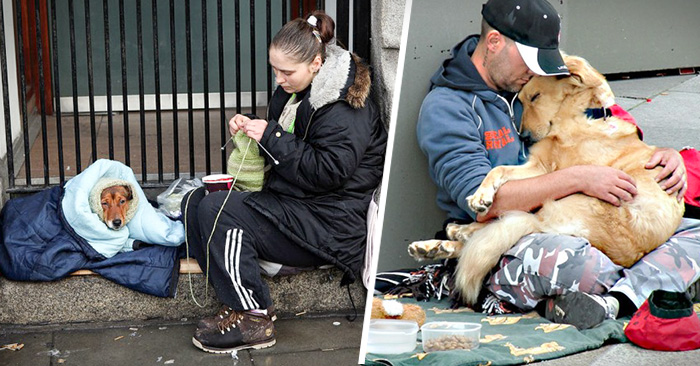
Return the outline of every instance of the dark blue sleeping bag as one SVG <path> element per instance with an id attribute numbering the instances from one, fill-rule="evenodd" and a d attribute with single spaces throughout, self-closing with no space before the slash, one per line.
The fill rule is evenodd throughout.
<path id="1" fill-rule="evenodd" d="M 62 187 L 53 187 L 30 196 L 13 199 L 7 202 L 0 214 L 0 238 L 0 272 L 10 280 L 23 281 L 51 281 L 63 278 L 80 269 L 89 269 L 114 282 L 134 290 L 161 297 L 174 297 L 177 285 L 179 268 L 178 248 L 156 245 L 133 251 L 120 253 L 110 258 L 106 258 L 91 247 L 86 240 L 77 235 L 66 221 L 61 208 L 61 200 L 64 191 Z"/>

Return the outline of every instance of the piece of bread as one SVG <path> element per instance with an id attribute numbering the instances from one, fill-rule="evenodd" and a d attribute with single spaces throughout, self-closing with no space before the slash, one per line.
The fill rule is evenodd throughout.
<path id="1" fill-rule="evenodd" d="M 383 300 L 375 297 L 372 302 L 371 319 L 390 319 L 411 320 L 417 322 L 420 328 L 425 323 L 426 317 L 426 313 L 420 306 L 411 304 L 402 304 L 396 300 Z"/>

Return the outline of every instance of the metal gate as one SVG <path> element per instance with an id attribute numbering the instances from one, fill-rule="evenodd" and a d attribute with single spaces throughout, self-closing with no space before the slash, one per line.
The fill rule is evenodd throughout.
<path id="1" fill-rule="evenodd" d="M 330 5 L 335 6 L 336 34 L 339 42 L 345 45 L 364 58 L 369 59 L 370 0 L 306 1 L 251 0 L 247 2 L 216 0 L 106 0 L 99 2 L 84 0 L 42 0 L 9 2 L 0 0 L 0 20 L 9 10 L 14 20 L 14 29 L 9 29 L 0 21 L 0 51 L 5 129 L 7 193 L 29 193 L 62 183 L 99 158 L 119 160 L 131 167 L 144 188 L 164 187 L 180 176 L 190 177 L 225 171 L 228 152 L 223 147 L 228 139 L 227 120 L 237 112 L 263 114 L 274 87 L 273 74 L 267 62 L 267 48 L 273 35 L 286 21 Z M 19 123 L 12 121 L 8 57 L 16 58 L 17 92 Z M 16 41 L 16 51 L 10 56 L 7 51 L 8 40 Z"/>

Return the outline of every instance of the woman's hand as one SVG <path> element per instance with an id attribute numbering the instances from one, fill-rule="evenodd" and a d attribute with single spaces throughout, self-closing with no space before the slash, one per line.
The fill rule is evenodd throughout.
<path id="1" fill-rule="evenodd" d="M 261 139 L 268 124 L 267 120 L 258 119 L 252 120 L 250 119 L 245 122 L 241 128 L 247 136 L 253 139 L 259 143 Z"/>
<path id="2" fill-rule="evenodd" d="M 246 122 L 250 120 L 250 118 L 245 116 L 241 114 L 236 114 L 234 117 L 229 120 L 229 131 L 233 137 L 237 132 L 239 131 Z"/>
<path id="3" fill-rule="evenodd" d="M 654 179 L 659 183 L 660 187 L 666 191 L 670 195 L 676 194 L 679 201 L 682 200 L 687 189 L 685 167 L 682 158 L 678 152 L 670 148 L 656 148 L 651 158 L 644 167 L 647 169 L 653 169 L 659 166 L 664 167 Z"/>

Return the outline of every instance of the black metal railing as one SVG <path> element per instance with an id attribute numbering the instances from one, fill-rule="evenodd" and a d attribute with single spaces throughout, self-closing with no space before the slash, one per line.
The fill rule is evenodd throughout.
<path id="1" fill-rule="evenodd" d="M 0 55 L 7 154 L 7 193 L 26 193 L 63 183 L 99 158 L 117 159 L 132 167 L 143 187 L 164 187 L 177 177 L 202 175 L 226 170 L 227 151 L 220 148 L 228 140 L 227 121 L 234 113 L 262 111 L 274 88 L 274 78 L 267 61 L 267 48 L 275 31 L 292 17 L 326 7 L 326 1 L 291 1 L 251 0 L 247 2 L 215 0 L 104 0 L 101 7 L 88 0 L 17 0 L 14 4 L 14 29 L 0 21 Z M 352 50 L 369 60 L 370 0 L 355 0 L 353 10 L 347 0 L 337 0 L 336 5 L 337 38 L 347 46 L 350 30 L 354 31 Z M 14 88 L 8 81 L 8 57 L 16 57 L 18 85 Z M 19 123 L 12 124 L 10 95 L 17 92 Z M 7 55 L 7 40 L 16 40 L 16 55 Z M 0 20 L 7 10 L 0 1 Z M 352 28 L 349 23 L 351 12 L 354 19 Z"/>

